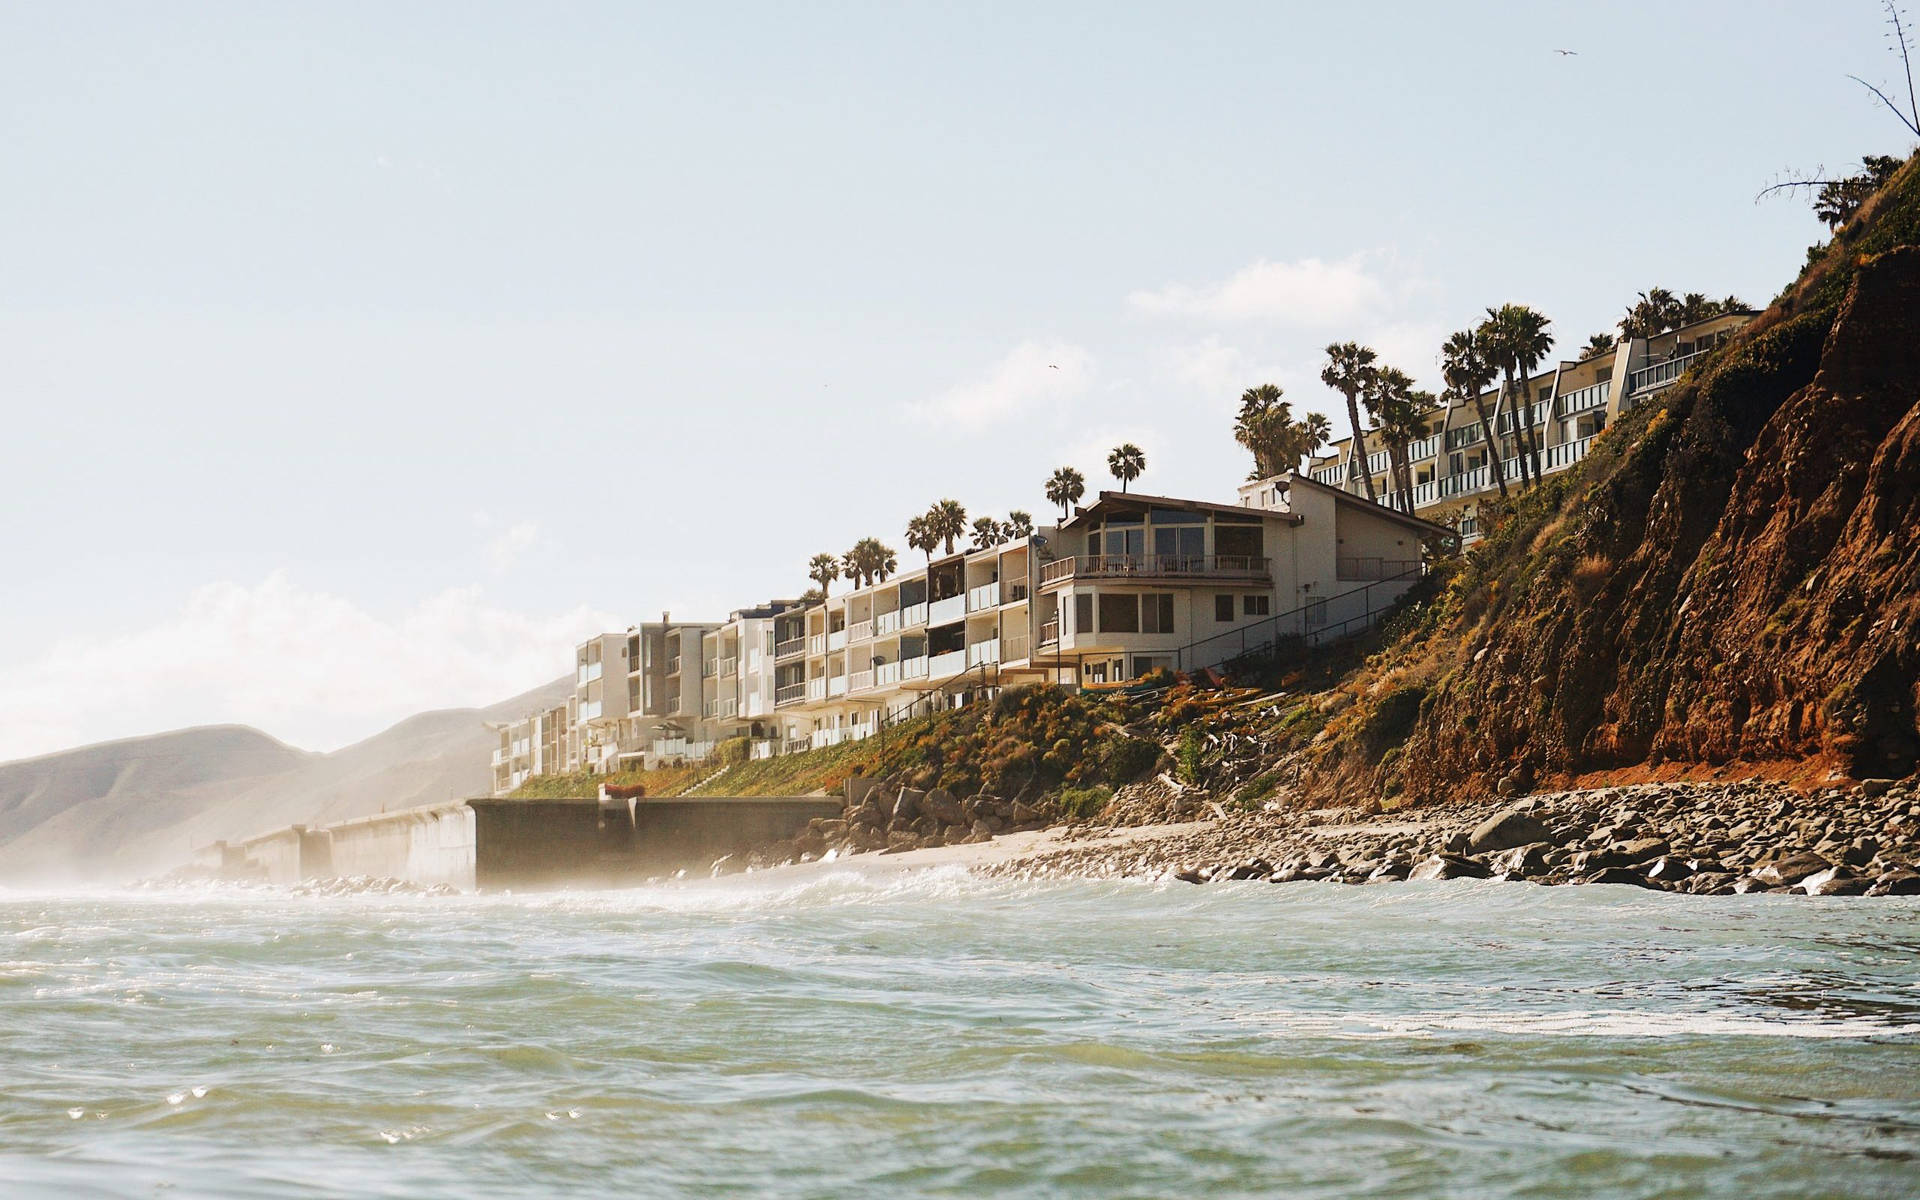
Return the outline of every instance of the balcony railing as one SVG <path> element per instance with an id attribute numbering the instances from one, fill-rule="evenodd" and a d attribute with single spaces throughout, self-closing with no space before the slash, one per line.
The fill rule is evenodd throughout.
<path id="1" fill-rule="evenodd" d="M 1351 557 L 1343 556 L 1336 559 L 1336 580 L 1360 582 L 1399 578 L 1418 571 L 1421 564 L 1419 559 L 1407 560 L 1357 556 Z"/>
<path id="2" fill-rule="evenodd" d="M 883 636 L 897 632 L 901 626 L 901 612 L 896 610 L 877 614 L 873 622 L 873 636 Z"/>
<path id="3" fill-rule="evenodd" d="M 911 628 L 927 624 L 929 616 L 929 604 L 922 602 L 917 604 L 905 606 L 901 611 L 900 628 Z"/>
<path id="4" fill-rule="evenodd" d="M 1000 641 L 1000 649 L 999 662 L 1017 662 L 1027 659 L 1030 655 L 1030 637 L 1022 633 L 1015 635 L 1003 635 Z"/>
<path id="5" fill-rule="evenodd" d="M 1039 637 L 1040 643 L 1043 647 L 1057 645 L 1060 639 L 1060 623 L 1058 617 L 1046 621 L 1041 624 Z"/>
<path id="6" fill-rule="evenodd" d="M 1407 448 L 1407 453 L 1411 461 L 1419 461 L 1435 457 L 1439 453 L 1440 435 L 1438 432 L 1410 443 Z"/>
<path id="7" fill-rule="evenodd" d="M 1482 430 L 1476 415 L 1469 424 L 1449 429 L 1445 436 L 1445 447 L 1450 452 L 1470 446 L 1476 446 L 1483 443 Z"/>
<path id="8" fill-rule="evenodd" d="M 1562 470 L 1585 458 L 1593 438 L 1591 434 L 1590 436 L 1547 448 L 1542 453 L 1542 473 Z"/>
<path id="9" fill-rule="evenodd" d="M 873 686 L 879 687 L 883 686 L 896 685 L 900 682 L 902 675 L 901 662 L 895 661 L 877 664 L 873 669 Z"/>
<path id="10" fill-rule="evenodd" d="M 1023 582 L 1007 584 L 1003 598 L 1002 603 L 1008 604 L 1017 603 L 1027 599 L 1029 595 L 1029 585 Z"/>
<path id="11" fill-rule="evenodd" d="M 670 675 L 678 673 L 681 667 L 681 658 L 677 655 L 668 659 L 666 665 L 666 673 Z"/>
<path id="12" fill-rule="evenodd" d="M 814 634 L 807 637 L 807 652 L 811 655 L 820 655 L 827 652 L 827 634 Z"/>
<path id="13" fill-rule="evenodd" d="M 1665 386 L 1680 378 L 1693 364 L 1706 354 L 1711 352 L 1711 348 L 1679 356 L 1629 372 L 1627 391 L 1631 394 Z"/>
<path id="14" fill-rule="evenodd" d="M 832 652 L 842 650 L 846 647 L 848 640 L 848 631 L 844 628 L 831 632 L 827 636 L 826 647 L 827 651 Z"/>
<path id="15" fill-rule="evenodd" d="M 1594 384 L 1570 392 L 1558 398 L 1558 409 L 1561 416 L 1567 416 L 1604 406 L 1610 397 L 1611 387 L 1611 380 L 1602 380 Z"/>
<path id="16" fill-rule="evenodd" d="M 1536 426 L 1544 422 L 1546 415 L 1545 405 L 1533 404 L 1526 407 L 1524 414 L 1525 419 L 1530 426 Z M 1495 425 L 1496 431 L 1501 434 L 1512 434 L 1515 428 L 1515 412 L 1510 410 L 1501 414 L 1496 420 Z"/>
<path id="17" fill-rule="evenodd" d="M 1071 578 L 1261 577 L 1269 574 L 1270 560 L 1263 556 L 1221 555 L 1204 556 L 1166 555 L 1092 555 L 1063 558 L 1042 567 L 1042 584 L 1051 583 Z"/>
<path id="18" fill-rule="evenodd" d="M 739 660 L 737 656 L 727 656 L 719 658 L 717 666 L 716 677 L 729 678 L 736 676 L 738 672 Z"/>
<path id="19" fill-rule="evenodd" d="M 1000 662 L 1001 641 L 996 638 L 970 644 L 966 649 L 966 665 L 970 667 Z"/>
<path id="20" fill-rule="evenodd" d="M 718 658 L 708 658 L 703 660 L 702 667 L 702 678 L 715 678 L 719 674 L 718 669 Z"/>
<path id="21" fill-rule="evenodd" d="M 825 699 L 828 689 L 828 680 L 824 677 L 814 677 L 806 681 L 806 698 L 811 701 L 816 701 Z"/>
<path id="22" fill-rule="evenodd" d="M 850 624 L 847 630 L 847 637 L 850 642 L 856 643 L 871 640 L 875 631 L 875 623 L 871 619 Z"/>
<path id="23" fill-rule="evenodd" d="M 775 646 L 775 661 L 785 660 L 802 655 L 806 652 L 806 640 L 804 636 L 794 638 L 779 642 Z"/>
<path id="24" fill-rule="evenodd" d="M 1314 469 L 1309 472 L 1311 479 L 1316 482 L 1332 486 L 1338 486 L 1342 483 L 1345 472 L 1345 465 L 1337 463 L 1329 466 Z"/>
<path id="25" fill-rule="evenodd" d="M 967 653 L 964 649 L 931 656 L 927 659 L 929 678 L 936 679 L 948 677 L 959 673 L 965 669 L 967 664 Z"/>
<path id="26" fill-rule="evenodd" d="M 967 595 L 967 611 L 977 611 L 998 606 L 1000 602 L 1000 585 L 998 580 L 990 583 L 970 589 Z"/>
<path id="27" fill-rule="evenodd" d="M 956 620 L 965 615 L 967 604 L 965 595 L 955 595 L 933 602 L 929 607 L 927 621 L 929 625 L 940 625 Z"/>
<path id="28" fill-rule="evenodd" d="M 775 691 L 775 706 L 780 706 L 798 702 L 805 699 L 807 686 L 805 681 L 799 681 L 777 687 Z"/>
<path id="29" fill-rule="evenodd" d="M 849 673 L 847 687 L 850 692 L 858 692 L 869 690 L 875 686 L 875 672 L 872 668 Z"/>
<path id="30" fill-rule="evenodd" d="M 577 674 L 577 684 L 584 685 L 603 677 L 603 662 L 593 662 L 579 667 Z"/>
<path id="31" fill-rule="evenodd" d="M 723 698 L 707 701 L 704 707 L 704 716 L 711 719 L 729 719 L 738 716 L 738 698 Z"/>
<path id="32" fill-rule="evenodd" d="M 830 697 L 838 697 L 846 695 L 849 689 L 849 677 L 844 674 L 830 676 L 827 681 L 826 695 Z"/>
<path id="33" fill-rule="evenodd" d="M 908 658 L 899 663 L 901 681 L 928 677 L 928 658 L 924 655 Z"/>

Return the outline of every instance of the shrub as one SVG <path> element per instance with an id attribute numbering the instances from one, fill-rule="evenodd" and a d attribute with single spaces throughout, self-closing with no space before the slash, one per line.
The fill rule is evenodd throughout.
<path id="1" fill-rule="evenodd" d="M 1111 790 L 1103 786 L 1095 786 L 1065 789 L 1059 794 L 1058 802 L 1063 815 L 1074 821 L 1090 820 L 1103 810 L 1112 797 Z"/>
<path id="2" fill-rule="evenodd" d="M 1572 589 L 1582 601 L 1589 599 L 1599 591 L 1611 572 L 1612 563 L 1606 556 L 1599 554 L 1588 554 L 1581 557 L 1574 565 L 1571 577 Z"/>
<path id="3" fill-rule="evenodd" d="M 1129 782 L 1142 776 L 1156 764 L 1163 751 L 1158 744 L 1146 739 L 1123 735 L 1108 744 L 1102 755 L 1102 770 L 1105 777 L 1114 784 Z"/>
<path id="4" fill-rule="evenodd" d="M 749 737 L 740 736 L 722 740 L 716 748 L 717 757 L 723 765 L 736 765 L 748 761 L 751 753 L 751 743 Z"/>
<path id="5" fill-rule="evenodd" d="M 1178 774 L 1182 781 L 1191 784 L 1197 784 L 1200 777 L 1204 747 L 1204 742 L 1199 729 L 1189 726 L 1182 730 L 1176 755 Z"/>

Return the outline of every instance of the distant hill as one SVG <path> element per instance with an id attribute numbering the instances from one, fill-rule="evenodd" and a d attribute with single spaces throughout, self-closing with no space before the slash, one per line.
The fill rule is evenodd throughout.
<path id="1" fill-rule="evenodd" d="M 442 710 L 415 715 L 364 741 L 324 755 L 302 751 L 245 726 L 202 727 L 104 743 L 0 765 L 0 885 L 76 879 L 123 879 L 170 868 L 184 862 L 191 848 L 218 839 L 234 839 L 293 823 L 321 823 L 486 793 L 491 785 L 490 754 L 497 740 L 486 723 L 512 719 L 565 698 L 572 679 L 564 678 L 486 708 Z"/>

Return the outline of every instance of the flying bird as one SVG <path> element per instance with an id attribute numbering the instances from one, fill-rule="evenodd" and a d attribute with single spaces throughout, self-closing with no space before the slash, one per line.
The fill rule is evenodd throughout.
<path id="1" fill-rule="evenodd" d="M 1570 49 L 1555 49 L 1554 53 L 1564 56 L 1576 56 L 1578 52 Z"/>
<path id="2" fill-rule="evenodd" d="M 1048 364 L 1049 369 L 1053 369 L 1057 370 L 1060 368 L 1055 364 Z"/>

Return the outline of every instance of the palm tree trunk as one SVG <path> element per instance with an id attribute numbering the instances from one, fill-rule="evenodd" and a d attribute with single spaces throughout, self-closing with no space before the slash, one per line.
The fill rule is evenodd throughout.
<path id="1" fill-rule="evenodd" d="M 1524 400 L 1524 393 L 1516 381 L 1511 368 L 1504 371 L 1507 393 L 1510 399 L 1510 413 L 1513 423 L 1516 446 L 1516 459 L 1519 463 L 1522 488 L 1530 488 L 1533 482 L 1528 475 L 1528 458 L 1525 452 L 1525 443 L 1522 428 L 1522 416 L 1516 402 Z M 1499 452 L 1497 445 L 1493 451 L 1497 457 Z"/>
<path id="2" fill-rule="evenodd" d="M 1364 485 L 1365 495 L 1370 502 L 1378 502 L 1367 462 L 1367 456 L 1357 398 L 1357 392 L 1347 392 L 1346 399 L 1352 433 L 1351 453 L 1357 457 Z M 1349 480 L 1352 472 L 1352 458 L 1349 464 Z"/>
<path id="3" fill-rule="evenodd" d="M 1407 443 L 1402 443 L 1394 447 L 1393 453 L 1397 461 L 1396 467 L 1398 474 L 1403 510 L 1411 516 L 1414 510 L 1413 493 L 1413 479 Z"/>
<path id="4" fill-rule="evenodd" d="M 1488 455 L 1489 469 L 1503 500 L 1508 498 L 1508 488 L 1504 474 L 1504 467 L 1500 460 L 1492 416 L 1485 404 L 1483 397 L 1476 392 L 1473 402 Z"/>

